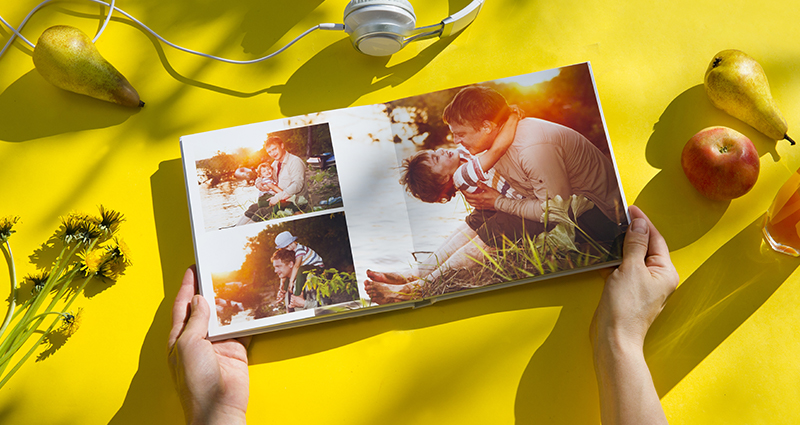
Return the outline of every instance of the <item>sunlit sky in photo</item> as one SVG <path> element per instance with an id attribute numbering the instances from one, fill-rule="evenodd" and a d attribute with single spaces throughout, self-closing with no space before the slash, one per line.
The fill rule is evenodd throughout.
<path id="1" fill-rule="evenodd" d="M 507 84 L 516 83 L 524 87 L 530 86 L 550 80 L 554 78 L 560 74 L 560 69 L 552 69 L 539 72 L 518 76 L 495 80 L 494 82 L 501 84 Z"/>

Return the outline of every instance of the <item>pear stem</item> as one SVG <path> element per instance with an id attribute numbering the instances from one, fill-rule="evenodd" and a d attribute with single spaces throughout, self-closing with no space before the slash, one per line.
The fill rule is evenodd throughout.
<path id="1" fill-rule="evenodd" d="M 784 135 L 784 139 L 785 139 L 789 141 L 791 145 L 795 145 L 795 141 L 786 134 Z"/>

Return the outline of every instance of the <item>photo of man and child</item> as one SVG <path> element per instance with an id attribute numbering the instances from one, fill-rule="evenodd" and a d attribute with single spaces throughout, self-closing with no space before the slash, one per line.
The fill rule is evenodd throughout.
<path id="1" fill-rule="evenodd" d="M 229 237 L 231 243 L 240 245 L 240 249 L 247 252 L 242 263 L 236 269 L 224 272 L 218 271 L 212 273 L 217 319 L 220 325 L 228 325 L 295 312 L 308 311 L 315 315 L 325 314 L 325 308 L 331 306 L 342 308 L 361 307 L 357 303 L 348 307 L 349 302 L 358 301 L 359 297 L 344 213 L 340 212 L 276 223 L 265 227 L 252 236 Z"/>
<path id="2" fill-rule="evenodd" d="M 407 125 L 429 129 L 436 119 L 450 132 L 444 140 L 418 142 L 416 152 L 402 159 L 400 183 L 412 199 L 426 203 L 448 203 L 460 194 L 458 201 L 469 205 L 462 223 L 427 256 L 407 269 L 381 272 L 369 270 L 363 285 L 372 302 L 383 304 L 405 301 L 503 282 L 562 272 L 620 259 L 619 245 L 628 220 L 588 63 L 560 69 L 555 77 L 524 88 L 519 82 L 495 82 L 455 89 L 443 97 L 440 92 L 390 103 L 390 108 L 413 108 L 419 118 L 408 120 Z M 420 214 L 409 213 L 411 222 L 426 220 L 425 212 L 419 207 Z M 571 126 L 586 131 L 591 140 Z"/>
<path id="3" fill-rule="evenodd" d="M 215 230 L 343 206 L 329 128 L 327 124 L 318 124 L 277 131 L 248 140 L 232 141 L 215 145 L 206 157 L 196 161 L 197 178 L 201 191 L 206 230 Z"/>

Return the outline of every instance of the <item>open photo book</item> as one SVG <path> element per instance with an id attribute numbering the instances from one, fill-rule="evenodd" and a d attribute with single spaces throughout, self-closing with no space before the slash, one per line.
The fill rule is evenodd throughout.
<path id="1" fill-rule="evenodd" d="M 425 306 L 435 301 L 615 265 L 621 260 L 621 243 L 630 220 L 590 65 L 586 63 L 444 90 L 380 104 L 351 107 L 184 136 L 181 144 L 200 291 L 212 308 L 208 336 L 215 340 L 403 308 Z"/>

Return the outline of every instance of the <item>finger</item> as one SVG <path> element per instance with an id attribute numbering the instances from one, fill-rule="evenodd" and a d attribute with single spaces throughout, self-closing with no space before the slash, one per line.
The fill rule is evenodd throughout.
<path id="1" fill-rule="evenodd" d="M 663 237 L 643 211 L 635 206 L 630 206 L 630 212 L 632 217 L 643 219 L 647 222 L 649 231 L 649 236 L 647 256 L 648 265 L 668 266 L 672 266 L 670 259 L 669 249 L 665 239 Z"/>
<path id="2" fill-rule="evenodd" d="M 208 305 L 205 299 L 199 295 L 195 295 L 192 299 L 191 315 L 186 324 L 183 334 L 194 338 L 206 338 L 208 331 L 208 323 L 210 314 Z"/>
<path id="3" fill-rule="evenodd" d="M 173 305 L 172 314 L 172 326 L 167 346 L 172 347 L 183 330 L 185 324 L 189 313 L 189 305 L 195 292 L 196 281 L 194 265 L 186 270 L 179 290 Z"/>
<path id="4" fill-rule="evenodd" d="M 623 256 L 622 265 L 632 265 L 643 264 L 648 253 L 650 237 L 650 226 L 648 221 L 644 218 L 632 213 L 632 220 L 629 226 L 623 242 Z"/>

